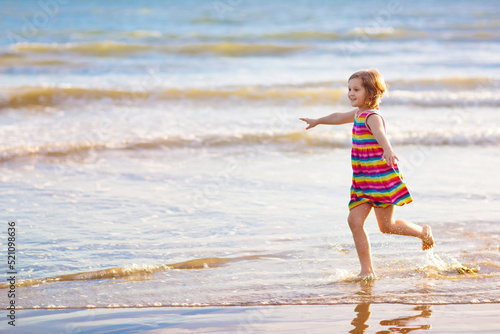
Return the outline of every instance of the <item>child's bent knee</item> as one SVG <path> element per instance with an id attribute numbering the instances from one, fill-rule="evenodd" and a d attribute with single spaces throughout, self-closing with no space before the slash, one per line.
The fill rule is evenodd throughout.
<path id="1" fill-rule="evenodd" d="M 380 226 L 382 227 L 379 227 L 380 232 L 386 234 L 391 234 L 392 229 L 390 227 L 384 226 Z"/>
<path id="2" fill-rule="evenodd" d="M 380 224 L 379 227 L 380 232 L 384 233 L 385 234 L 393 234 L 394 232 L 394 223 L 390 223 L 388 224 Z"/>
<path id="3" fill-rule="evenodd" d="M 362 229 L 364 224 L 363 225 L 363 221 L 357 220 L 356 219 L 348 218 L 347 222 L 352 232 L 353 231 L 358 229 Z"/>

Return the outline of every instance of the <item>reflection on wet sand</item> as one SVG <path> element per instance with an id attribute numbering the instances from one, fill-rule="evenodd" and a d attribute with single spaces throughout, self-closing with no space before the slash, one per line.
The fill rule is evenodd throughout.
<path id="1" fill-rule="evenodd" d="M 431 325 L 417 325 L 415 321 L 420 318 L 430 318 L 432 313 L 431 306 L 420 305 L 412 308 L 415 311 L 420 313 L 412 316 L 404 316 L 392 319 L 379 321 L 380 326 L 387 326 L 388 330 L 380 330 L 375 333 L 377 334 L 400 333 L 408 333 L 419 330 L 427 330 L 431 329 Z M 374 281 L 368 281 L 366 282 L 361 282 L 360 289 L 356 294 L 362 296 L 362 302 L 355 307 L 356 316 L 351 323 L 354 327 L 349 333 L 354 334 L 364 334 L 370 326 L 368 323 L 372 313 L 370 300 L 372 296 L 372 291 L 374 287 Z"/>
<path id="2" fill-rule="evenodd" d="M 355 309 L 355 312 L 357 312 L 357 316 L 355 317 L 351 323 L 355 328 L 348 333 L 357 334 L 365 333 L 366 329 L 368 329 L 370 326 L 365 323 L 370 319 L 371 312 L 370 311 L 370 305 L 372 304 L 358 304 Z"/>
<path id="3" fill-rule="evenodd" d="M 419 313 L 413 316 L 404 316 L 392 319 L 379 321 L 381 326 L 386 326 L 390 327 L 386 330 L 377 331 L 376 334 L 403 333 L 408 333 L 419 330 L 427 330 L 431 329 L 431 325 L 412 325 L 414 321 L 420 318 L 430 318 L 432 313 L 431 306 L 416 306 L 412 309 Z M 370 311 L 371 304 L 358 304 L 354 311 L 358 313 L 351 323 L 355 327 L 348 333 L 355 334 L 361 334 L 366 333 L 366 330 L 371 326 L 367 323 L 371 315 L 371 309 Z"/>

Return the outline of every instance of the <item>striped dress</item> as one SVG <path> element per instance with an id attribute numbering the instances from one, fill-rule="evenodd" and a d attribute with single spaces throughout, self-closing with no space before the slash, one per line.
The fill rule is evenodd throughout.
<path id="1" fill-rule="evenodd" d="M 351 160 L 353 172 L 352 184 L 350 192 L 351 198 L 349 204 L 350 210 L 364 203 L 369 203 L 375 207 L 387 207 L 392 204 L 400 206 L 412 202 L 412 198 L 402 178 L 397 165 L 391 167 L 386 164 L 385 160 L 381 160 L 383 156 L 383 149 L 378 143 L 366 124 L 367 117 L 372 114 L 376 113 L 381 116 L 377 108 L 376 110 L 356 111 L 352 133 L 352 143 Z"/>

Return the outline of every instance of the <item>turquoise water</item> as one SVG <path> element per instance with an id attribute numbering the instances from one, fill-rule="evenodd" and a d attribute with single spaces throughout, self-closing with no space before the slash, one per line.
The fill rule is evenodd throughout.
<path id="1" fill-rule="evenodd" d="M 348 4 L 338 1 L 162 1 L 50 2 L 51 8 L 34 1 L 4 1 L 0 22 L 0 126 L 1 204 L 5 209 L 4 220 L 17 222 L 19 287 L 18 302 L 23 308 L 69 308 L 154 306 L 389 303 L 499 303 L 500 275 L 499 181 L 495 174 L 500 161 L 499 140 L 499 9 L 495 2 L 361 1 Z M 416 201 L 396 211 L 399 217 L 432 226 L 437 243 L 434 251 L 422 253 L 418 239 L 381 235 L 372 216 L 366 226 L 371 235 L 375 267 L 381 278 L 366 287 L 350 281 L 360 269 L 346 218 L 350 180 L 350 126 L 324 127 L 305 132 L 299 117 L 316 117 L 348 109 L 345 83 L 351 73 L 365 67 L 377 67 L 389 83 L 389 93 L 381 105 L 405 180 Z M 480 269 L 476 274 L 458 272 L 462 266 Z M 6 223 L 1 235 L 6 252 Z"/>

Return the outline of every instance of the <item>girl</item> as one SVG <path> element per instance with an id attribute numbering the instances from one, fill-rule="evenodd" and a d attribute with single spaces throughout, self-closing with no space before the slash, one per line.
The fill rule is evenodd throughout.
<path id="1" fill-rule="evenodd" d="M 423 250 L 431 249 L 434 245 L 431 229 L 428 225 L 422 227 L 407 221 L 394 219 L 394 208 L 412 202 L 412 198 L 399 172 L 396 161 L 399 161 L 386 135 L 384 119 L 380 113 L 378 107 L 380 100 L 386 91 L 386 85 L 380 73 L 375 69 L 357 71 L 348 79 L 348 97 L 352 106 L 358 108 L 349 112 L 332 114 L 318 119 L 299 118 L 308 124 L 306 131 L 320 124 L 338 124 L 353 123 L 351 160 L 353 171 L 348 221 L 354 240 L 361 266 L 360 279 L 375 279 L 375 273 L 372 263 L 369 239 L 364 227 L 367 218 L 373 207 L 379 225 L 380 231 L 386 233 L 418 237 L 422 240 L 422 246 Z"/>

